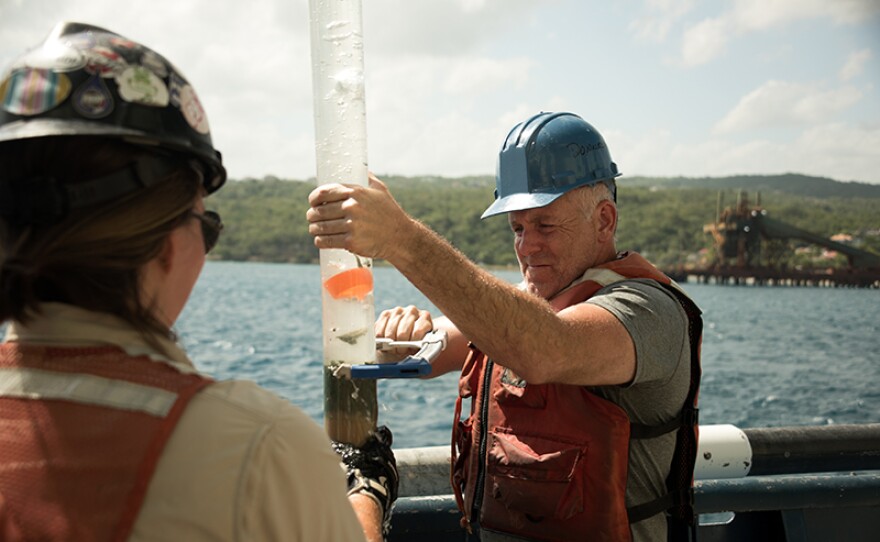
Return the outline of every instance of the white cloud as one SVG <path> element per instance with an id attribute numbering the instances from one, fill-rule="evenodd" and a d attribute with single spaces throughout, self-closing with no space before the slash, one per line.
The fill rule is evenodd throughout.
<path id="1" fill-rule="evenodd" d="M 840 79 L 844 81 L 848 81 L 862 74 L 866 64 L 872 57 L 872 53 L 870 49 L 864 49 L 862 50 L 851 53 L 839 74 Z"/>
<path id="2" fill-rule="evenodd" d="M 866 179 L 876 182 L 880 181 L 880 159 L 877 154 L 877 150 L 880 146 L 880 126 L 871 127 L 863 126 L 855 127 L 841 123 L 832 123 L 827 125 L 817 126 L 805 131 L 793 145 L 793 161 L 790 169 L 803 171 L 803 164 L 832 178 L 841 180 Z"/>
<path id="3" fill-rule="evenodd" d="M 313 130 L 282 131 L 278 124 L 269 120 L 248 119 L 244 124 L 234 124 L 234 117 L 224 129 L 214 137 L 216 147 L 223 151 L 223 161 L 231 178 L 239 179 L 248 178 L 262 178 L 269 175 L 303 180 L 315 176 L 315 150 Z M 311 117 L 302 117 L 303 126 L 311 126 Z M 216 124 L 215 117 L 212 117 L 211 124 Z"/>
<path id="4" fill-rule="evenodd" d="M 814 86 L 780 81 L 769 81 L 743 97 L 736 106 L 721 119 L 713 128 L 714 133 L 722 134 L 758 128 L 769 128 L 795 126 L 827 121 L 833 118 L 835 114 L 852 106 L 862 98 L 862 92 L 853 87 L 844 87 L 828 90 L 822 90 Z"/>
<path id="5" fill-rule="evenodd" d="M 629 30 L 642 40 L 656 42 L 664 42 L 674 26 L 683 17 L 694 8 L 694 0 L 647 0 L 646 4 L 649 14 L 633 21 L 629 24 Z"/>
<path id="6" fill-rule="evenodd" d="M 364 27 L 367 52 L 425 54 L 453 56 L 474 51 L 481 44 L 489 41 L 500 32 L 506 31 L 513 26 L 528 27 L 531 12 L 540 9 L 547 9 L 552 2 L 535 3 L 529 0 L 460 0 L 453 2 L 446 0 L 371 0 L 364 3 Z"/>
<path id="7" fill-rule="evenodd" d="M 483 100 L 491 100 L 500 93 L 514 93 L 525 82 L 531 66 L 527 59 L 493 59 L 488 57 L 466 56 L 455 58 L 417 54 L 392 55 L 382 54 L 371 58 L 366 82 L 369 158 L 371 165 L 377 172 L 410 175 L 434 174 L 457 175 L 488 174 L 494 172 L 494 161 L 503 136 L 514 124 L 537 109 L 528 109 L 518 114 L 516 120 L 484 118 L 480 106 Z"/>
<path id="8" fill-rule="evenodd" d="M 854 24 L 866 21 L 880 12 L 880 4 L 873 0 L 737 0 L 728 16 L 736 22 L 736 27 L 741 31 L 756 31 L 765 30 L 794 21 L 821 18 L 827 18 L 839 24 Z"/>
<path id="9" fill-rule="evenodd" d="M 844 111 L 860 101 L 863 95 L 859 89 L 850 86 L 824 91 L 812 91 L 808 89 L 806 94 L 800 97 L 792 106 L 792 119 L 797 122 L 804 123 L 813 123 L 826 122 L 831 119 L 839 112 Z"/>
<path id="10" fill-rule="evenodd" d="M 831 123 L 816 126 L 806 130 L 790 141 L 776 142 L 760 139 L 740 143 L 721 138 L 712 138 L 696 144 L 681 143 L 664 131 L 653 132 L 637 139 L 618 138 L 624 144 L 614 153 L 620 167 L 626 176 L 644 175 L 655 176 L 711 176 L 715 177 L 745 174 L 777 174 L 794 172 L 846 181 L 880 182 L 880 162 L 875 151 L 880 145 L 880 127 L 857 127 L 840 123 Z"/>
<path id="11" fill-rule="evenodd" d="M 588 3 L 576 0 L 363 0 L 369 160 L 378 173 L 441 175 L 492 174 L 502 138 L 513 125 L 540 110 L 575 110 L 597 123 L 625 175 L 713 175 L 791 171 L 878 182 L 876 80 L 875 59 L 878 0 L 732 0 L 722 3 L 701 3 L 694 0 L 645 0 L 637 10 L 614 3 Z M 315 175 L 308 0 L 260 0 L 218 3 L 210 0 L 0 0 L 0 65 L 45 37 L 56 20 L 83 20 L 106 27 L 156 48 L 178 65 L 195 86 L 209 114 L 213 137 L 233 178 L 277 176 L 301 179 Z M 791 58 L 820 58 L 824 61 L 794 66 L 798 75 L 765 75 L 755 68 L 755 53 L 739 47 L 750 32 L 763 32 L 761 56 L 788 52 Z M 671 53 L 688 66 L 703 65 L 724 54 L 728 76 L 724 81 L 712 68 L 683 74 L 662 64 Z M 661 44 L 652 56 L 630 42 L 637 39 Z M 854 118 L 872 128 L 858 129 L 833 122 Z M 853 53 L 829 70 L 828 61 L 841 50 Z M 760 57 L 760 68 L 773 69 L 782 59 Z M 823 134 L 833 139 L 820 161 Z M 761 82 L 771 77 L 814 83 Z M 810 25 L 782 25 L 809 18 Z M 607 80 L 597 81 L 593 74 L 608 73 Z M 647 100 L 657 107 L 640 107 Z"/>
<path id="12" fill-rule="evenodd" d="M 624 177 L 640 175 L 654 175 L 653 171 L 666 170 L 669 166 L 669 153 L 675 144 L 675 138 L 669 129 L 659 128 L 646 133 L 641 133 L 634 137 L 622 131 L 613 129 L 605 132 L 603 136 L 611 153 L 612 159 L 618 166 Z M 656 169 L 652 164 L 657 165 Z"/>
<path id="13" fill-rule="evenodd" d="M 369 159 L 372 169 L 378 173 L 388 173 L 408 175 L 435 175 L 441 172 L 447 176 L 454 176 L 490 173 L 494 171 L 494 161 L 499 147 L 501 130 L 495 124 L 479 122 L 459 111 L 453 111 L 441 116 L 426 117 L 420 122 L 409 122 L 397 116 L 376 116 L 370 125 L 369 144 Z M 460 142 L 466 138 L 469 144 L 464 145 Z"/>
<path id="14" fill-rule="evenodd" d="M 728 22 L 725 18 L 717 18 L 713 19 L 706 19 L 686 31 L 683 36 L 682 45 L 682 60 L 685 66 L 689 67 L 703 64 L 709 61 L 723 51 L 729 39 Z"/>
<path id="15" fill-rule="evenodd" d="M 682 60 L 684 65 L 690 67 L 707 63 L 724 51 L 724 45 L 735 37 L 754 32 L 766 31 L 798 20 L 821 19 L 829 19 L 838 24 L 856 24 L 864 22 L 880 14 L 880 2 L 874 0 L 738 0 L 733 3 L 732 8 L 715 18 L 705 19 L 695 24 L 684 32 L 682 43 Z"/>
<path id="16" fill-rule="evenodd" d="M 458 0 L 458 3 L 461 5 L 462 9 L 465 13 L 476 12 L 484 9 L 487 2 L 487 0 Z"/>
<path id="17" fill-rule="evenodd" d="M 529 70 L 533 62 L 527 58 L 519 58 L 504 60 L 498 60 L 484 57 L 482 58 L 465 58 L 452 62 L 448 62 L 447 70 L 442 88 L 446 93 L 468 96 L 496 91 L 506 87 L 514 90 L 521 87 L 528 79 Z"/>
<path id="18" fill-rule="evenodd" d="M 518 123 L 542 110 L 563 110 L 568 100 L 560 97 L 551 97 L 539 105 L 520 102 L 495 117 L 482 121 L 477 114 L 463 106 L 446 115 L 425 115 L 423 110 L 419 112 L 388 111 L 382 109 L 381 114 L 371 115 L 370 110 L 369 157 L 371 168 L 378 173 L 388 173 L 405 175 L 434 175 L 441 174 L 445 176 L 494 175 L 497 157 L 505 136 Z M 368 100 L 368 111 L 373 108 Z"/>
<path id="19" fill-rule="evenodd" d="M 811 18 L 824 15 L 830 10 L 835 2 L 822 2 L 822 0 L 773 0 L 769 1 L 755 0 L 738 0 L 726 16 L 734 22 L 734 27 L 738 32 L 758 31 L 765 30 L 794 20 Z"/>

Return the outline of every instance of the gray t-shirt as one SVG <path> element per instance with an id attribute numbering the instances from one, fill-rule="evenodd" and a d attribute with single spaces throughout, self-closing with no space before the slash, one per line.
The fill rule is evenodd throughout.
<path id="1" fill-rule="evenodd" d="M 592 392 L 620 406 L 634 423 L 656 425 L 667 422 L 678 414 L 686 398 L 690 381 L 690 350 L 687 315 L 674 295 L 655 282 L 648 280 L 627 280 L 603 288 L 586 302 L 602 307 L 612 313 L 627 329 L 634 343 L 636 358 L 636 372 L 633 381 L 628 385 L 590 388 Z M 670 468 L 675 442 L 675 431 L 656 438 L 648 439 L 634 439 L 630 441 L 629 466 L 626 494 L 626 506 L 642 504 L 665 492 L 665 480 Z M 663 514 L 632 525 L 634 541 L 666 541 L 666 523 Z"/>

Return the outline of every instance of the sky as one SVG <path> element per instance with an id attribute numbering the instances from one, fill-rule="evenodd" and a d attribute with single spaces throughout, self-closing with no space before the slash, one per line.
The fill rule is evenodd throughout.
<path id="1" fill-rule="evenodd" d="M 689 177 L 793 173 L 880 184 L 880 0 L 739 0 L 700 2 L 693 0 L 363 0 L 363 18 L 368 167 L 379 175 L 492 176 L 502 141 L 514 125 L 540 111 L 572 111 L 598 128 L 625 176 Z M 149 46 L 172 61 L 193 84 L 207 112 L 214 142 L 232 179 L 275 177 L 304 180 L 316 176 L 308 0 L 0 0 L 0 66 L 5 68 L 14 58 L 41 42 L 58 20 L 96 24 Z"/>

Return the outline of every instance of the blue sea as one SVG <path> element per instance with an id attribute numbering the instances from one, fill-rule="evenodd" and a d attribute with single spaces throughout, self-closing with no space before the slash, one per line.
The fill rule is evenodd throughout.
<path id="1" fill-rule="evenodd" d="M 712 285 L 685 283 L 683 287 L 704 311 L 703 376 L 700 400 L 701 424 L 731 423 L 740 427 L 759 427 L 880 422 L 880 290 Z M 186 350 L 199 368 L 219 379 L 248 379 L 284 397 L 321 423 L 323 403 L 320 273 L 318 265 L 208 262 L 176 329 Z M 444 445 L 449 443 L 458 376 L 451 374 L 432 380 L 379 380 L 379 420 L 393 430 L 396 447 Z M 434 310 L 433 306 L 393 268 L 374 268 L 376 311 L 408 303 Z M 520 280 L 519 271 L 497 271 L 497 276 L 514 283 Z"/>

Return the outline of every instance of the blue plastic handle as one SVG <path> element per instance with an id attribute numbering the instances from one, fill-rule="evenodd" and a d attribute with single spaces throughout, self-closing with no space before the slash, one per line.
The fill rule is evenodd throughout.
<path id="1" fill-rule="evenodd" d="M 352 365 L 350 368 L 350 378 L 355 379 L 367 379 L 410 378 L 418 377 L 427 375 L 431 373 L 431 365 L 427 359 L 411 356 L 399 362 L 389 363 L 363 364 Z"/>

